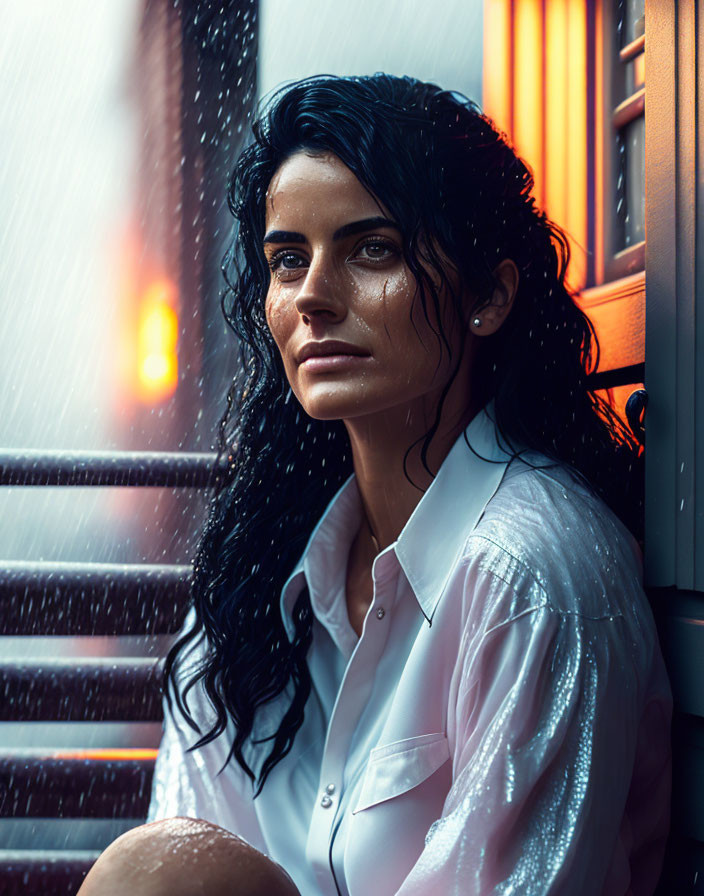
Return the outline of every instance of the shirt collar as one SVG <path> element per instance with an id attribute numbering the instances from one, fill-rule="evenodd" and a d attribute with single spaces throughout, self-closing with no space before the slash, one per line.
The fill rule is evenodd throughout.
<path id="1" fill-rule="evenodd" d="M 477 524 L 487 504 L 499 486 L 511 455 L 497 443 L 493 418 L 493 400 L 473 418 L 456 440 L 433 480 L 412 513 L 393 547 L 423 613 L 429 623 L 462 550 L 467 537 Z M 353 472 L 332 499 L 313 531 L 297 565 L 283 586 L 280 603 L 283 620 L 289 637 L 293 637 L 292 606 L 305 580 L 305 568 L 310 559 L 340 554 L 329 550 L 342 539 L 351 540 L 353 533 L 349 529 L 351 515 L 360 513 L 359 494 Z"/>

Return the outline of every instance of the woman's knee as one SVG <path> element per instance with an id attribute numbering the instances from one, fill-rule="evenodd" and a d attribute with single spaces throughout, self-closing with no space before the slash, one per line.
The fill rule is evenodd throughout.
<path id="1" fill-rule="evenodd" d="M 87 876 L 77 896 L 199 896 L 293 896 L 299 896 L 297 889 L 286 873 L 277 865 L 237 836 L 205 820 L 177 817 L 154 822 L 132 829 L 115 840 L 102 854 Z"/>

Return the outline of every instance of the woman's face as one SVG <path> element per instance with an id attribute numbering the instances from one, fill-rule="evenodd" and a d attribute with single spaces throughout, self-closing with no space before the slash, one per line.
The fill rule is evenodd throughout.
<path id="1" fill-rule="evenodd" d="M 418 401 L 432 408 L 451 372 L 447 351 L 424 316 L 420 298 L 413 302 L 417 283 L 403 260 L 401 234 L 387 212 L 337 156 L 330 154 L 312 156 L 299 151 L 284 162 L 272 178 L 267 194 L 264 251 L 272 271 L 265 306 L 267 323 L 279 350 L 291 388 L 308 415 L 318 419 L 350 419 Z M 452 323 L 450 305 L 441 293 L 443 326 L 450 344 L 462 337 Z M 300 358 L 307 346 L 327 351 L 327 357 Z M 428 297 L 429 321 L 438 329 Z M 347 345 L 325 345 L 332 339 Z"/>

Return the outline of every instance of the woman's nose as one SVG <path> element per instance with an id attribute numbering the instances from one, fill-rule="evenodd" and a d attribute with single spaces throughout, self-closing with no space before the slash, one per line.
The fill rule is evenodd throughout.
<path id="1" fill-rule="evenodd" d="M 346 308 L 341 292 L 341 285 L 337 282 L 329 264 L 323 259 L 314 259 L 310 266 L 294 301 L 298 312 L 304 317 L 320 316 L 331 317 L 336 319 L 344 317 Z"/>

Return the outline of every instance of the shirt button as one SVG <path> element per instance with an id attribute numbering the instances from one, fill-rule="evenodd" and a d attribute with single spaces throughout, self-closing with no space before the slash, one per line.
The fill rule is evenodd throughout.
<path id="1" fill-rule="evenodd" d="M 332 801 L 330 797 L 326 795 L 321 799 L 321 801 L 320 805 L 324 808 L 328 808 L 332 805 Z"/>
<path id="2" fill-rule="evenodd" d="M 329 784 L 325 787 L 327 794 L 333 794 L 335 791 L 335 785 L 332 783 Z"/>
<path id="3" fill-rule="evenodd" d="M 376 615 L 379 620 L 383 619 L 385 615 L 385 611 L 383 607 L 379 607 L 376 612 Z"/>

